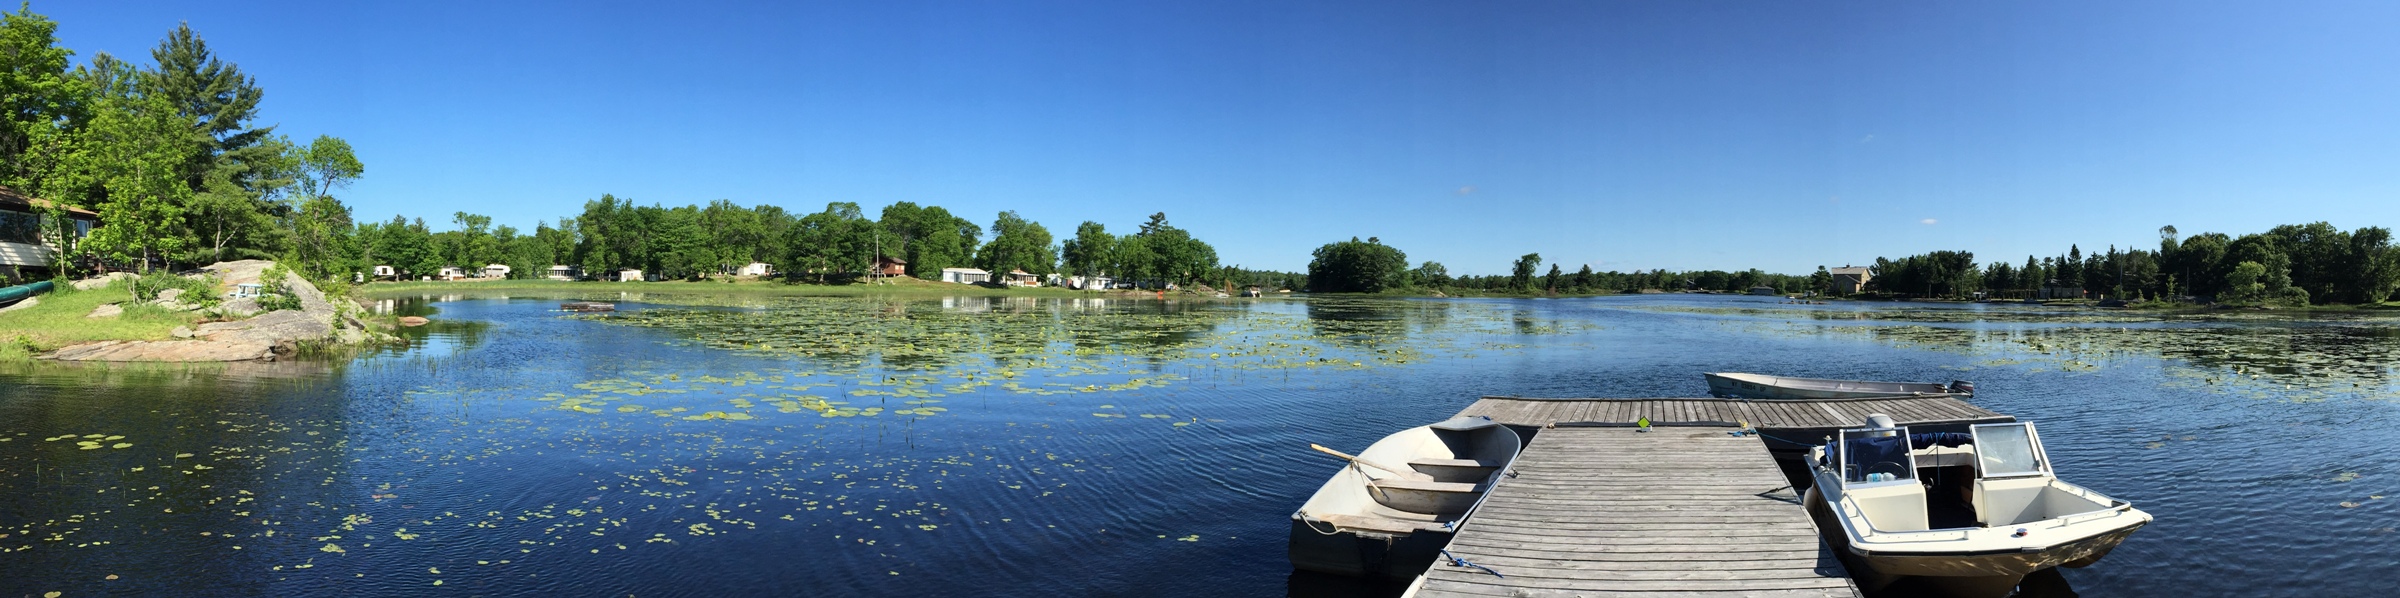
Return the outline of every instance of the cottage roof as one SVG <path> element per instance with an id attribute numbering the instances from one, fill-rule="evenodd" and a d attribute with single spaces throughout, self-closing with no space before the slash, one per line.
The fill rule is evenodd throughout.
<path id="1" fill-rule="evenodd" d="M 1827 270 L 1831 275 L 1865 275 L 1870 273 L 1869 267 L 1844 267 L 1842 268 L 1833 268 Z"/>
<path id="2" fill-rule="evenodd" d="M 30 212 L 36 208 L 46 208 L 58 205 L 51 201 L 27 196 L 9 187 L 0 186 L 0 208 L 7 208 Z M 64 207 L 71 215 L 89 218 L 97 218 L 98 214 L 92 211 L 72 206 Z"/>
<path id="3" fill-rule="evenodd" d="M 1012 276 L 1034 276 L 1033 274 L 1019 269 L 1013 269 L 1008 273 Z"/>
<path id="4" fill-rule="evenodd" d="M 882 262 L 886 262 L 900 264 L 908 264 L 906 260 L 900 258 L 887 256 L 879 256 L 878 260 Z"/>
<path id="5" fill-rule="evenodd" d="M 972 268 L 944 268 L 942 271 L 946 273 L 954 272 L 972 274 L 988 274 L 988 272 L 980 269 Z"/>

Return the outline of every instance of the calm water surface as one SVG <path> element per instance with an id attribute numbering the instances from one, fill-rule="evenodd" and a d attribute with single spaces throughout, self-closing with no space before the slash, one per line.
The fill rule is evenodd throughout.
<path id="1" fill-rule="evenodd" d="M 437 316 L 408 346 L 350 358 L 248 366 L 116 369 L 20 366 L 0 372 L 0 595 L 90 594 L 1039 595 L 1251 596 L 1373 592 L 1291 574 L 1283 553 L 1288 513 L 1338 465 L 1306 444 L 1357 449 L 1392 431 L 1446 417 L 1481 395 L 1636 397 L 1702 395 L 1701 371 L 1755 371 L 1826 377 L 1978 382 L 1980 405 L 2039 423 L 2062 476 L 2133 502 L 2158 518 L 2098 566 L 2065 572 L 2044 595 L 2385 595 L 2400 574 L 2400 459 L 2392 456 L 2400 324 L 2379 315 L 2177 316 L 1980 306 L 1782 305 L 1768 297 L 1646 296 L 1558 300 L 1172 302 L 970 299 L 923 301 L 804 299 L 717 308 L 640 304 L 607 319 L 561 314 L 557 299 L 434 298 L 393 301 L 387 309 Z"/>

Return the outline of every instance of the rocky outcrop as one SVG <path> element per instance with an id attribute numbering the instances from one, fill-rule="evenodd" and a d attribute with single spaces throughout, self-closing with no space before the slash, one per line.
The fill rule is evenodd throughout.
<path id="1" fill-rule="evenodd" d="M 113 272 L 107 274 L 88 279 L 72 282 L 73 289 L 80 291 L 103 288 L 117 280 L 136 277 L 136 275 L 128 272 Z"/>
<path id="2" fill-rule="evenodd" d="M 123 308 L 117 304 L 104 304 L 96 307 L 86 318 L 111 318 L 120 316 L 123 312 Z"/>
<path id="3" fill-rule="evenodd" d="M 370 337 L 359 320 L 346 316 L 307 280 L 293 273 L 282 282 L 288 291 L 301 302 L 302 309 L 271 312 L 237 321 L 203 323 L 196 328 L 177 328 L 171 335 L 181 340 L 153 341 L 111 341 L 70 346 L 42 357 L 64 361 L 148 361 L 183 362 L 269 360 L 294 353 L 300 343 L 325 341 L 355 343 Z M 219 263 L 206 268 L 227 284 L 255 282 L 272 263 L 260 260 Z M 254 299 L 227 300 L 219 309 L 227 313 L 255 313 L 258 308 Z"/>
<path id="4" fill-rule="evenodd" d="M 0 307 L 0 313 L 22 309 L 29 308 L 39 304 L 40 297 L 29 297 L 8 306 Z"/>

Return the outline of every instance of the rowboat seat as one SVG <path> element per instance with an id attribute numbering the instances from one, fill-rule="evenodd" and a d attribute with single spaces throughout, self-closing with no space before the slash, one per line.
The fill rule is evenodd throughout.
<path id="1" fill-rule="evenodd" d="M 1497 468 L 1502 464 L 1497 461 L 1484 461 L 1469 459 L 1439 459 L 1423 458 L 1409 461 L 1408 465 L 1412 466 L 1447 467 L 1466 467 Z"/>
<path id="2" fill-rule="evenodd" d="M 1474 493 L 1479 491 L 1479 485 L 1474 483 L 1462 483 L 1408 480 L 1399 479 L 1380 479 L 1369 482 L 1370 486 L 1390 490 L 1405 490 L 1444 493 Z"/>
<path id="3" fill-rule="evenodd" d="M 1345 514 L 1322 515 L 1321 519 L 1341 529 L 1392 534 L 1406 534 L 1422 529 L 1439 529 L 1441 524 L 1429 522 L 1419 522 L 1365 515 Z"/>

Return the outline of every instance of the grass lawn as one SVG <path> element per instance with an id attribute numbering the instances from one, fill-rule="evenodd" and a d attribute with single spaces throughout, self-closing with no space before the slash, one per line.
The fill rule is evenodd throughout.
<path id="1" fill-rule="evenodd" d="M 924 281 L 912 278 L 889 278 L 880 283 L 819 284 L 750 280 L 734 282 L 635 282 L 524 280 L 496 280 L 381 282 L 364 285 L 358 289 L 369 296 L 390 296 L 428 293 L 502 291 L 519 292 L 553 292 L 565 294 L 633 292 L 644 293 L 707 295 L 814 296 L 1038 296 L 1061 297 L 1095 296 L 1099 291 L 1078 291 L 1055 287 L 1009 288 L 999 289 L 970 285 Z"/>
<path id="2" fill-rule="evenodd" d="M 67 285 L 39 296 L 39 303 L 33 307 L 0 313 L 0 362 L 29 360 L 35 354 L 78 343 L 106 340 L 167 340 L 174 328 L 193 324 L 201 318 L 198 312 L 176 312 L 146 304 L 127 305 L 122 315 L 112 318 L 86 318 L 97 306 L 108 303 L 131 303 L 131 296 L 121 282 L 105 288 L 80 292 Z"/>

